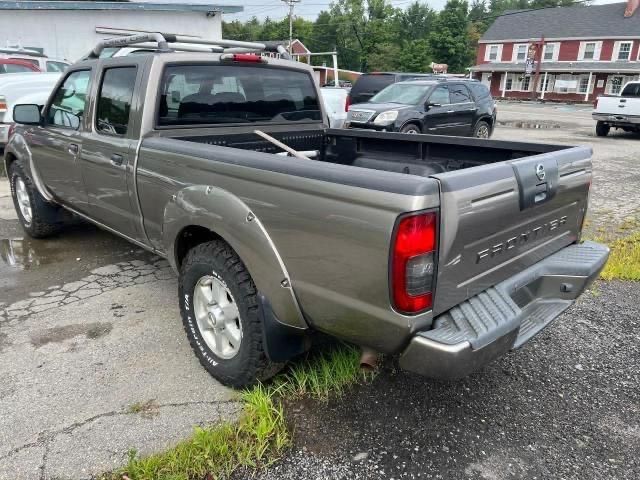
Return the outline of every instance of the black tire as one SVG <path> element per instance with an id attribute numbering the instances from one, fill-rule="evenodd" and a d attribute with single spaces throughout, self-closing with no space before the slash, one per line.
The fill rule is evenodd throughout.
<path id="1" fill-rule="evenodd" d="M 596 135 L 602 137 L 607 136 L 610 130 L 610 126 L 602 121 L 598 121 L 596 125 Z"/>
<path id="2" fill-rule="evenodd" d="M 259 315 L 258 296 L 256 286 L 242 261 L 229 245 L 223 241 L 217 240 L 198 245 L 189 251 L 181 266 L 179 280 L 180 309 L 184 327 L 191 346 L 201 364 L 212 376 L 225 385 L 236 388 L 246 388 L 275 375 L 285 365 L 269 361 L 265 351 L 263 336 L 263 328 Z M 214 353 L 207 344 L 198 326 L 194 309 L 194 289 L 202 277 L 211 275 L 223 281 L 230 292 L 237 306 L 242 330 L 242 337 L 238 351 L 232 358 L 224 359 Z"/>
<path id="3" fill-rule="evenodd" d="M 35 186 L 32 180 L 25 172 L 20 160 L 15 160 L 9 167 L 8 174 L 13 201 L 20 223 L 29 236 L 36 238 L 43 238 L 51 236 L 59 232 L 64 225 L 67 216 L 64 210 L 58 205 L 51 203 L 44 199 Z M 31 219 L 25 218 L 20 207 L 16 192 L 16 186 L 19 182 L 23 182 L 27 194 L 31 209 Z"/>
<path id="4" fill-rule="evenodd" d="M 422 133 L 420 129 L 420 127 L 415 124 L 411 123 L 407 124 L 408 125 L 403 126 L 401 130 L 400 131 L 401 133 L 414 134 L 420 134 Z"/>
<path id="5" fill-rule="evenodd" d="M 483 120 L 479 120 L 474 128 L 472 136 L 476 138 L 480 138 L 489 139 L 492 133 L 491 127 L 488 122 Z"/>

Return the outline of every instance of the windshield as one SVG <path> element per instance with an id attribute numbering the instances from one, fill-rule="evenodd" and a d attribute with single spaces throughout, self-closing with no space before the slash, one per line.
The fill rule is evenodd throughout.
<path id="1" fill-rule="evenodd" d="M 408 105 L 414 105 L 419 104 L 431 87 L 431 85 L 417 84 L 407 84 L 397 83 L 389 86 L 384 89 L 370 99 L 370 102 L 377 103 L 396 103 Z"/>
<path id="2" fill-rule="evenodd" d="M 251 66 L 202 64 L 204 65 L 176 65 L 167 67 L 163 75 L 158 122 L 159 126 L 265 122 L 282 123 L 320 121 L 322 116 L 313 79 L 308 73 L 291 70 Z"/>

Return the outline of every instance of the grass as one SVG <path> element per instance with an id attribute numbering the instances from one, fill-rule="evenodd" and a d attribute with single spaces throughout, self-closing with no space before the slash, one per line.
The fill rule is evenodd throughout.
<path id="1" fill-rule="evenodd" d="M 227 422 L 207 428 L 196 428 L 192 437 L 165 452 L 141 458 L 133 450 L 130 454 L 128 464 L 120 470 L 103 476 L 103 480 L 129 479 L 134 480 L 184 480 L 203 479 L 210 480 L 226 478 L 234 471 L 240 468 L 258 469 L 267 466 L 277 459 L 291 443 L 285 420 L 282 401 L 304 397 L 309 397 L 325 401 L 332 395 L 341 395 L 349 387 L 366 379 L 370 374 L 360 372 L 358 348 L 348 346 L 342 346 L 320 353 L 313 353 L 265 386 L 260 384 L 241 393 L 243 408 L 239 421 L 235 423 Z"/>
<path id="2" fill-rule="evenodd" d="M 640 232 L 636 232 L 627 237 L 615 240 L 610 243 L 611 253 L 608 261 L 604 269 L 601 274 L 601 278 L 605 280 L 619 279 L 624 280 L 640 281 Z"/>

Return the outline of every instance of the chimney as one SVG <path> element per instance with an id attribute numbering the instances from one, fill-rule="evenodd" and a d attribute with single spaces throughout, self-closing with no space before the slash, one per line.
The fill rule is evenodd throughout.
<path id="1" fill-rule="evenodd" d="M 624 15 L 625 18 L 632 17 L 640 4 L 640 0 L 627 0 L 627 4 Z"/>

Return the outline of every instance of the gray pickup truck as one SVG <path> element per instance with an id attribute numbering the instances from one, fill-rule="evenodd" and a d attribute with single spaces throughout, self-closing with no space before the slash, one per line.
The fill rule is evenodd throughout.
<path id="1" fill-rule="evenodd" d="M 592 177 L 591 148 L 328 128 L 311 68 L 300 63 L 225 48 L 219 53 L 174 52 L 164 44 L 155 53 L 102 60 L 98 50 L 66 71 L 45 106 L 18 105 L 13 112 L 17 125 L 5 150 L 5 164 L 20 221 L 28 234 L 38 238 L 58 233 L 69 211 L 167 259 L 179 276 L 179 303 L 186 334 L 199 360 L 215 379 L 238 388 L 272 376 L 285 361 L 307 349 L 311 332 L 323 332 L 377 352 L 398 355 L 401 368 L 431 377 L 458 378 L 523 344 L 567 309 L 598 275 L 608 258 L 608 247 L 580 240 Z"/>

